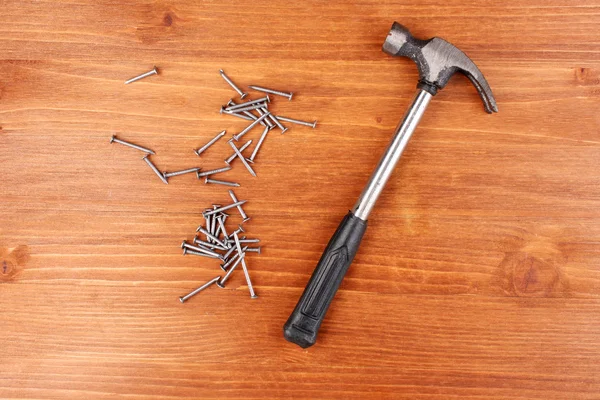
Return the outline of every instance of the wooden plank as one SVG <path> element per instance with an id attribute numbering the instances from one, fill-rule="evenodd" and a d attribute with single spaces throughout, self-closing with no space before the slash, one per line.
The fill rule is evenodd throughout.
<path id="1" fill-rule="evenodd" d="M 240 398 L 595 399 L 600 391 L 599 366 L 600 235 L 599 120 L 600 92 L 600 2 L 516 1 L 503 2 L 449 1 L 272 2 L 242 6 L 238 2 L 152 1 L 8 1 L 0 17 L 0 318 L 0 398 Z M 379 49 L 394 19 L 421 37 L 442 36 L 464 50 L 483 71 L 497 97 L 500 113 L 487 116 L 469 80 L 457 76 L 433 101 L 371 217 L 366 238 L 325 322 L 317 345 L 304 351 L 282 339 L 282 327 L 340 219 L 354 203 L 415 91 L 416 68 L 410 61 L 388 57 Z M 220 167 L 231 150 L 224 139 L 199 158 L 191 152 L 224 128 L 230 137 L 247 123 L 217 112 L 234 94 L 217 73 L 222 67 L 241 85 L 256 84 L 293 91 L 295 100 L 275 99 L 273 112 L 319 123 L 317 129 L 293 127 L 284 135 L 270 133 L 255 163 L 258 179 L 237 164 L 221 178 L 242 183 L 237 196 L 247 200 L 248 236 L 261 237 L 262 254 L 249 256 L 249 269 L 260 299 L 251 301 L 243 274 L 234 274 L 226 291 L 213 287 L 181 306 L 177 298 L 222 272 L 215 261 L 181 256 L 180 241 L 192 238 L 206 206 L 230 202 L 226 189 L 201 183 L 191 175 L 174 178 L 165 186 L 141 160 L 143 153 L 108 142 L 113 133 L 157 151 L 153 159 L 161 170 Z M 157 65 L 161 75 L 125 86 L 123 81 Z M 245 137 L 258 140 L 258 128 Z M 233 212 L 231 227 L 240 220 Z"/>

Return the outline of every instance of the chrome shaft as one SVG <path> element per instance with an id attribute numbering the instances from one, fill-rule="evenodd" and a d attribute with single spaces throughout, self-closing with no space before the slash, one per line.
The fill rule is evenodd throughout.
<path id="1" fill-rule="evenodd" d="M 396 129 L 394 137 L 379 162 L 378 166 L 372 174 L 355 205 L 352 211 L 355 216 L 366 221 L 383 189 L 390 177 L 406 146 L 411 136 L 418 124 L 432 97 L 432 95 L 423 90 L 419 89 L 411 105 Z"/>

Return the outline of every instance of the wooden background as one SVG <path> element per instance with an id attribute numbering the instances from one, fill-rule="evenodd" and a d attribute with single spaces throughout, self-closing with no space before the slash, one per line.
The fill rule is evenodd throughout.
<path id="1" fill-rule="evenodd" d="M 600 3 L 591 1 L 490 1 L 234 2 L 228 1 L 4 0 L 0 22 L 0 398 L 244 398 L 555 399 L 600 399 Z M 316 345 L 306 351 L 283 340 L 282 328 L 338 222 L 354 203 L 414 93 L 417 74 L 413 62 L 387 56 L 379 50 L 394 19 L 406 25 L 419 37 L 442 36 L 466 52 L 484 72 L 497 98 L 500 114 L 487 116 L 472 84 L 458 76 L 434 99 L 375 210 L 363 245 L 333 304 Z M 287 134 L 271 133 L 258 156 L 254 179 L 239 165 L 221 178 L 241 181 L 238 197 L 248 200 L 248 235 L 262 238 L 263 255 L 252 255 L 248 265 L 260 299 L 251 301 L 242 273 L 234 274 L 226 290 L 212 287 L 182 306 L 177 298 L 222 272 L 214 261 L 181 255 L 180 241 L 192 238 L 204 208 L 229 202 L 226 188 L 204 185 L 190 176 L 175 177 L 167 187 L 156 178 L 136 151 L 108 142 L 112 134 L 153 148 L 158 168 L 220 167 L 230 151 L 224 139 L 199 159 L 191 152 L 222 129 L 238 133 L 247 122 L 218 114 L 218 108 L 234 94 L 217 74 L 222 67 L 241 85 L 259 84 L 296 92 L 293 102 L 277 99 L 271 109 L 283 115 L 320 122 L 317 130 L 294 126 Z M 162 74 L 125 87 L 123 81 L 156 65 Z M 259 128 L 247 137 L 258 138 Z"/>

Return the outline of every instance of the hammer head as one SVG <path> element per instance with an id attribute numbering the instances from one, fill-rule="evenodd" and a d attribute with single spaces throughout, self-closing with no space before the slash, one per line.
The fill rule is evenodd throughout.
<path id="1" fill-rule="evenodd" d="M 383 45 L 383 51 L 393 56 L 403 56 L 412 59 L 417 65 L 419 72 L 419 82 L 418 87 L 434 95 L 447 84 L 450 78 L 457 72 L 463 73 L 475 86 L 484 104 L 485 110 L 489 113 L 498 111 L 497 105 L 488 83 L 479 69 L 461 50 L 443 39 L 435 37 L 428 40 L 422 40 L 414 38 L 406 27 L 395 21 Z"/>

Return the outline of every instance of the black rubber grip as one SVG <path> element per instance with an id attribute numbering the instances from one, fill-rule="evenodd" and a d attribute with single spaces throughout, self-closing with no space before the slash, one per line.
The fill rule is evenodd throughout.
<path id="1" fill-rule="evenodd" d="M 302 347 L 306 348 L 315 344 L 320 326 L 345 274 L 353 260 L 358 249 L 368 223 L 349 212 L 342 221 L 327 246 L 293 312 L 284 326 L 284 335 L 285 339 Z"/>

